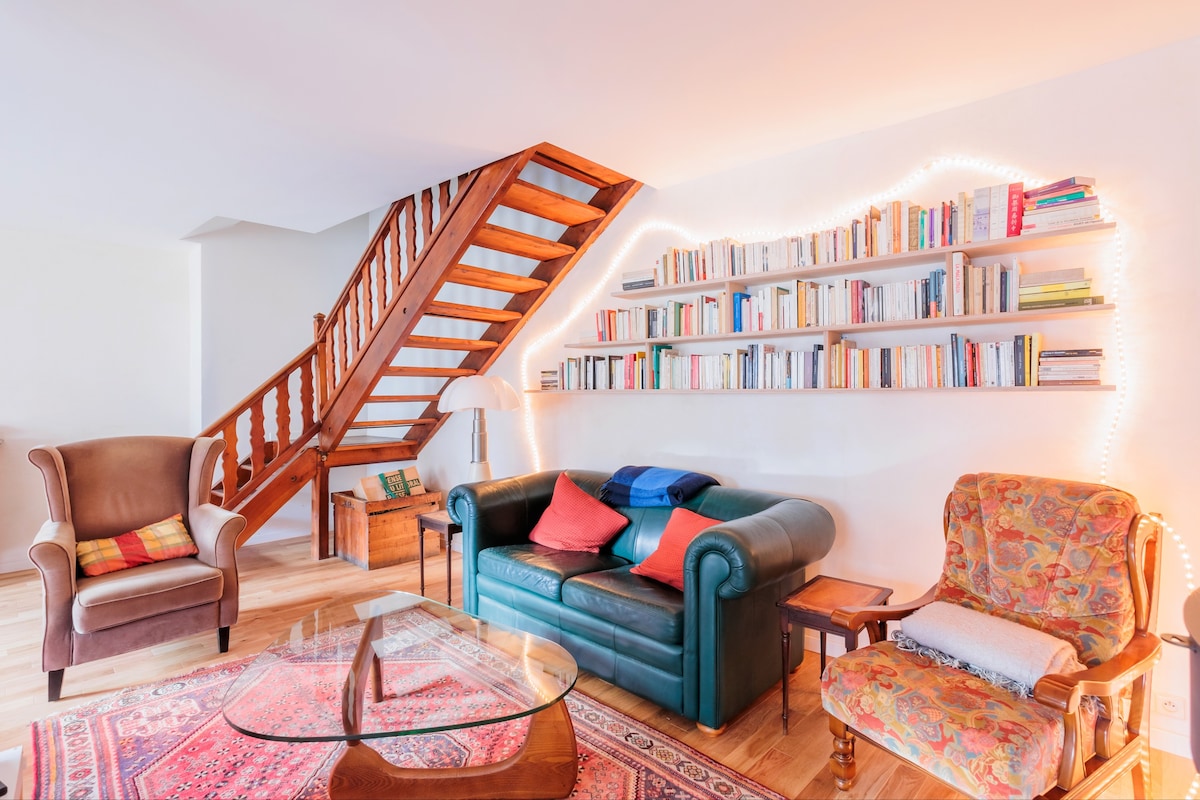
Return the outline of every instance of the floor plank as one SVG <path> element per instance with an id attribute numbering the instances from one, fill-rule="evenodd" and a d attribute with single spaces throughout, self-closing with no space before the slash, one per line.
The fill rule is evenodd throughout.
<path id="1" fill-rule="evenodd" d="M 46 699 L 46 679 L 40 668 L 41 590 L 35 571 L 0 575 L 0 652 L 6 666 L 4 682 L 0 682 L 0 750 L 20 744 L 26 748 L 23 787 L 27 795 L 32 789 L 29 723 L 45 716 L 96 699 L 127 686 L 169 678 L 202 667 L 259 653 L 291 622 L 336 597 L 371 589 L 418 592 L 419 578 L 416 562 L 367 571 L 337 558 L 312 562 L 307 538 L 245 546 L 238 552 L 241 583 L 240 619 L 232 631 L 230 652 L 218 654 L 215 633 L 193 636 L 144 650 L 66 669 L 62 701 L 51 704 Z M 811 653 L 789 678 L 789 735 L 783 736 L 780 715 L 781 691 L 778 685 L 730 724 L 723 736 L 705 736 L 690 721 L 584 673 L 577 684 L 582 692 L 681 741 L 789 798 L 827 798 L 831 800 L 879 800 L 883 798 L 960 798 L 960 794 L 862 739 L 858 744 L 858 782 L 848 793 L 837 790 L 826 766 L 832 743 L 820 705 L 816 654 Z M 1195 773 L 1187 759 L 1157 751 L 1151 751 L 1152 798 L 1185 798 Z M 446 597 L 445 562 L 441 556 L 426 560 L 426 595 L 442 601 Z M 1127 780 L 1114 786 L 1105 797 L 1130 797 L 1131 785 Z M 461 604 L 460 564 L 455 556 L 453 592 L 456 604 Z"/>

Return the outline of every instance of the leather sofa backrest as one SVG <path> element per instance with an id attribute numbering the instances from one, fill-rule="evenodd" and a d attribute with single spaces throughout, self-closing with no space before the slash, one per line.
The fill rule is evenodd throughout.
<path id="1" fill-rule="evenodd" d="M 617 510 L 630 520 L 630 524 L 603 549 L 638 564 L 655 550 L 674 507 L 638 507 L 616 506 Z M 786 500 L 785 496 L 752 490 L 710 485 L 681 505 L 698 514 L 723 521 L 734 519 L 757 513 Z M 579 487 L 599 498 L 601 485 L 611 476 L 607 473 L 581 470 L 567 470 L 568 475 Z M 538 509 L 538 515 L 545 509 Z"/>

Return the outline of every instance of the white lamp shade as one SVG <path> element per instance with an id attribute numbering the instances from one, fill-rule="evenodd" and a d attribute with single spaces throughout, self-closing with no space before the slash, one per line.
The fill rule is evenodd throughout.
<path id="1" fill-rule="evenodd" d="M 438 412 L 448 412 L 479 408 L 493 410 L 512 410 L 520 407 L 520 399 L 514 388 L 502 378 L 493 376 L 473 375 L 457 378 L 447 386 L 438 403 Z"/>

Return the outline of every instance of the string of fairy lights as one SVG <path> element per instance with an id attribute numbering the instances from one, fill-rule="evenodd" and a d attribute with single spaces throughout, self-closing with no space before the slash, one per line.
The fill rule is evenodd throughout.
<path id="1" fill-rule="evenodd" d="M 952 170 L 969 170 L 992 175 L 1005 182 L 1023 182 L 1028 188 L 1045 185 L 1046 181 L 1011 167 L 975 157 L 951 155 L 933 158 L 894 184 L 866 197 L 847 203 L 840 209 L 800 230 L 787 232 L 745 231 L 734 237 L 744 241 L 764 241 L 820 231 L 842 224 L 868 206 L 880 204 L 908 194 L 936 174 Z M 648 234 L 669 233 L 686 242 L 701 242 L 720 237 L 701 234 L 674 223 L 661 220 L 649 220 L 638 225 L 628 236 L 610 260 L 605 270 L 574 303 L 558 322 L 532 341 L 523 351 L 520 363 L 521 386 L 532 386 L 530 363 L 533 357 L 547 346 L 561 343 L 567 330 L 592 308 L 600 292 L 608 286 L 629 255 Z M 1119 303 L 1125 255 L 1124 242 L 1119 223 L 1115 229 L 1111 295 L 1114 305 L 1113 317 L 1117 375 L 1115 408 L 1103 441 L 1098 482 L 1106 484 L 1114 442 L 1124 417 L 1129 385 L 1123 322 Z M 1159 515 L 1151 515 L 1177 548 L 1188 591 L 1195 590 L 1195 577 L 1190 552 L 1182 537 Z M 541 470 L 542 457 L 537 439 L 531 404 L 526 402 L 523 406 L 523 426 L 535 470 Z M 1101 204 L 1101 214 L 1106 221 L 1117 222 L 1110 210 Z"/>

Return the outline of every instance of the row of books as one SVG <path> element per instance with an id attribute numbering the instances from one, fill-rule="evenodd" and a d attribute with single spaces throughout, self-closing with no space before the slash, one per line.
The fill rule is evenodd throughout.
<path id="1" fill-rule="evenodd" d="M 725 291 L 684 300 L 671 300 L 655 306 L 637 306 L 621 309 L 601 309 L 596 312 L 596 341 L 634 341 L 659 338 L 722 334 L 729 333 L 728 295 Z"/>
<path id="2" fill-rule="evenodd" d="M 1100 219 L 1099 198 L 1094 195 L 1094 178 L 1073 175 L 1044 187 L 1025 189 L 1022 181 L 1002 184 L 957 193 L 957 198 L 925 207 L 911 201 L 891 201 L 879 207 L 871 206 L 862 216 L 842 225 L 816 232 L 763 242 L 744 243 L 727 237 L 702 244 L 695 248 L 671 248 L 655 263 L 651 285 L 663 286 L 726 278 L 755 273 L 784 270 L 927 249 L 959 246 L 969 243 L 1090 224 Z M 635 288 L 636 279 L 649 281 L 644 272 L 623 275 L 623 289 Z"/>
<path id="3" fill-rule="evenodd" d="M 593 355 L 567 358 L 558 367 L 556 388 L 562 390 L 745 389 L 1007 387 L 1066 385 L 1098 385 L 1102 350 L 1095 348 L 1068 350 L 1042 350 L 1040 333 L 1025 333 L 1001 341 L 977 341 L 952 332 L 949 344 L 907 345 L 861 349 L 847 339 L 835 343 L 828 349 L 822 344 L 796 351 L 761 342 L 727 352 L 708 354 L 682 353 L 665 344 L 623 354 Z M 541 388 L 550 388 L 547 371 Z"/>
<path id="4" fill-rule="evenodd" d="M 732 304 L 724 291 L 656 305 L 639 305 L 622 309 L 600 309 L 596 314 L 596 341 L 633 341 L 668 337 L 798 329 L 808 327 L 903 321 L 980 314 L 1003 313 L 1057 300 L 1057 295 L 1046 293 L 1040 298 L 1017 293 L 1036 290 L 1032 285 L 1018 288 L 1019 261 L 1008 267 L 998 262 L 986 265 L 974 265 L 964 253 L 955 252 L 951 271 L 937 268 L 924 277 L 878 285 L 859 279 L 841 279 L 826 283 L 797 280 L 762 287 L 752 292 L 732 292 Z"/>

